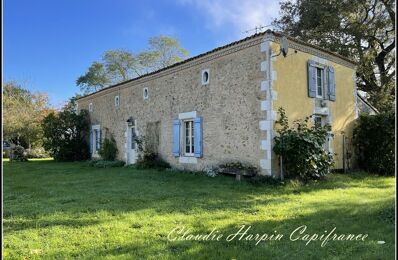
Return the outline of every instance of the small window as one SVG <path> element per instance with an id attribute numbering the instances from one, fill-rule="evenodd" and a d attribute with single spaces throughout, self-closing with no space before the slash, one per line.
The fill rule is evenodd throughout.
<path id="1" fill-rule="evenodd" d="M 322 117 L 320 116 L 315 116 L 314 121 L 315 126 L 320 127 L 322 127 Z"/>
<path id="2" fill-rule="evenodd" d="M 115 103 L 115 107 L 119 107 L 120 103 L 120 97 L 119 96 L 115 96 L 115 101 L 114 99 Z"/>
<path id="3" fill-rule="evenodd" d="M 92 112 L 93 110 L 93 104 L 91 103 L 89 103 L 89 112 Z"/>
<path id="4" fill-rule="evenodd" d="M 193 120 L 185 120 L 184 123 L 183 128 L 184 126 L 184 142 L 185 156 L 194 156 L 194 125 Z"/>
<path id="5" fill-rule="evenodd" d="M 144 88 L 143 91 L 143 99 L 145 100 L 149 98 L 149 93 L 148 88 Z"/>
<path id="6" fill-rule="evenodd" d="M 204 69 L 206 70 L 202 70 L 202 85 L 205 85 L 209 84 L 210 75 L 209 70 L 210 69 Z"/>
<path id="7" fill-rule="evenodd" d="M 319 98 L 323 98 L 324 80 L 324 69 L 317 67 L 316 68 L 316 96 Z"/>

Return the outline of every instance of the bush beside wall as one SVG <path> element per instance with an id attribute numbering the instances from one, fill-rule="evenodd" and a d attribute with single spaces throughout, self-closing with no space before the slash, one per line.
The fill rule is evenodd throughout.
<path id="1" fill-rule="evenodd" d="M 289 126 L 288 119 L 283 108 L 279 108 L 280 119 L 276 122 L 280 127 L 277 131 L 278 135 L 274 137 L 275 144 L 273 150 L 278 156 L 282 156 L 285 175 L 288 177 L 298 177 L 304 180 L 313 179 L 317 179 L 322 177 L 329 173 L 333 164 L 333 158 L 331 153 L 325 151 L 324 144 L 330 134 L 331 129 L 330 125 L 320 126 L 313 124 L 309 127 L 310 116 L 304 119 L 293 122 L 292 126 Z"/>
<path id="2" fill-rule="evenodd" d="M 357 121 L 356 125 L 353 132 L 353 143 L 355 148 L 358 165 L 361 169 L 374 173 L 385 175 L 394 175 L 395 171 L 395 113 L 391 112 L 374 115 L 361 115 Z"/>
<path id="3" fill-rule="evenodd" d="M 82 110 L 77 115 L 73 109 L 69 108 L 57 113 L 51 113 L 43 119 L 42 125 L 44 133 L 44 137 L 43 144 L 45 148 L 56 161 L 75 161 L 88 159 L 90 155 L 89 150 L 88 138 L 89 128 L 89 119 L 87 110 Z"/>
<path id="4" fill-rule="evenodd" d="M 116 158 L 118 151 L 115 139 L 111 136 L 110 138 L 105 138 L 101 146 L 99 153 L 102 159 L 106 161 L 114 161 Z"/>

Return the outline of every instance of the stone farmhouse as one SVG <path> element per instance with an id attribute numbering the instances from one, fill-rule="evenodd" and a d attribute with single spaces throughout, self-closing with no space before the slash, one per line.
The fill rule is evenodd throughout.
<path id="1" fill-rule="evenodd" d="M 119 152 L 117 157 L 132 165 L 137 159 L 137 146 L 135 136 L 144 136 L 151 141 L 151 149 L 176 168 L 191 170 L 199 170 L 229 162 L 239 162 L 258 167 L 263 175 L 279 175 L 279 159 L 272 152 L 278 108 L 283 106 L 290 122 L 314 114 L 313 123 L 328 124 L 332 125 L 332 134 L 325 144 L 325 148 L 334 153 L 335 169 L 343 169 L 343 136 L 351 136 L 353 123 L 358 116 L 357 94 L 355 80 L 355 63 L 342 56 L 276 32 L 266 31 L 215 49 L 165 68 L 101 90 L 77 99 L 78 110 L 85 109 L 89 111 L 91 123 L 90 145 L 92 156 L 96 157 L 104 136 L 111 135 L 115 138 Z M 288 43 L 289 49 L 288 54 L 280 51 L 282 43 Z"/>

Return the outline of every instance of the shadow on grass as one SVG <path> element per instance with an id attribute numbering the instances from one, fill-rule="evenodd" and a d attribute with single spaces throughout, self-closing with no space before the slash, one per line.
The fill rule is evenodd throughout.
<path id="1" fill-rule="evenodd" d="M 74 216 L 81 214 L 105 211 L 112 215 L 137 211 L 149 210 L 156 214 L 194 214 L 199 211 L 205 211 L 209 213 L 221 211 L 240 212 L 250 214 L 256 214 L 258 206 L 268 205 L 275 208 L 281 207 L 292 198 L 285 197 L 292 194 L 303 194 L 320 190 L 357 188 L 380 188 L 391 187 L 379 178 L 364 174 L 362 179 L 357 174 L 353 177 L 334 174 L 325 181 L 297 187 L 291 185 L 281 186 L 254 186 L 246 182 L 237 182 L 232 178 L 221 176 L 213 178 L 178 172 L 142 170 L 127 168 L 100 169 L 89 167 L 86 162 L 64 163 L 57 163 L 53 161 L 36 161 L 25 163 L 16 163 L 5 165 L 4 184 L 4 218 L 23 218 L 34 219 L 26 225 L 28 229 L 40 219 L 58 212 Z M 332 201 L 328 207 L 347 208 L 346 201 Z M 8 223 L 10 231 L 23 229 L 24 225 Z M 371 179 L 371 186 L 362 182 L 363 178 Z M 318 203 L 312 202 L 311 207 L 319 207 Z"/>
<path id="2" fill-rule="evenodd" d="M 137 259 L 144 259 L 157 257 L 171 259 L 297 259 L 394 259 L 394 223 L 381 219 L 379 203 L 371 203 L 359 207 L 355 204 L 345 206 L 349 208 L 356 207 L 356 212 L 342 212 L 340 208 L 329 210 L 320 209 L 310 214 L 278 221 L 250 221 L 228 225 L 217 230 L 224 236 L 218 241 L 171 241 L 167 240 L 168 233 L 163 233 L 155 239 L 144 237 L 139 241 L 115 245 L 101 244 L 94 248 L 82 250 L 77 250 L 73 253 L 73 257 L 97 258 L 102 257 L 127 257 Z M 321 247 L 321 241 L 314 241 L 306 245 L 304 240 L 291 241 L 289 237 L 294 230 L 303 225 L 307 226 L 306 234 L 323 234 L 325 230 L 329 232 L 336 226 L 335 234 L 368 234 L 368 238 L 363 241 L 329 241 L 325 247 Z M 226 238 L 231 234 L 237 233 L 241 226 L 251 227 L 247 234 L 266 234 L 270 235 L 275 233 L 284 235 L 281 240 L 273 241 L 264 241 L 256 245 L 257 240 L 247 240 L 246 236 L 237 236 L 231 241 L 227 243 Z M 212 226 L 198 225 L 198 228 L 191 230 L 191 234 L 206 234 L 213 230 Z M 393 200 L 385 200 L 385 206 L 381 210 L 389 207 Z M 377 244 L 377 241 L 386 241 L 384 245 Z M 300 234 L 296 232 L 293 238 L 298 238 Z M 45 255 L 51 257 L 58 257 L 61 255 Z M 177 234 L 172 238 L 178 238 Z"/>

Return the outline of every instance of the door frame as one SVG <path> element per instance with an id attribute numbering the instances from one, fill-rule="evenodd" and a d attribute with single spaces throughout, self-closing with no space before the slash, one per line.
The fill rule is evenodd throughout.
<path id="1" fill-rule="evenodd" d="M 136 163 L 138 153 L 137 149 L 137 145 L 135 142 L 135 149 L 131 149 L 132 139 L 132 134 L 131 129 L 134 128 L 135 132 L 135 136 L 138 136 L 138 133 L 136 125 L 136 120 L 134 120 L 134 123 L 130 125 L 128 123 L 126 130 L 126 164 L 132 164 Z M 132 160 L 132 158 L 131 151 L 134 151 L 134 155 Z"/>
<path id="2" fill-rule="evenodd" d="M 100 151 L 96 149 L 96 146 L 97 142 L 95 134 L 94 135 L 95 130 L 99 132 L 96 132 L 100 135 L 101 128 L 99 124 L 95 124 L 97 125 L 91 125 L 92 136 L 90 137 L 92 138 L 91 143 L 91 155 L 93 158 L 97 158 L 101 156 L 99 155 L 98 151 Z M 101 142 L 101 140 L 98 141 Z M 100 136 L 99 138 L 101 138 Z"/>

